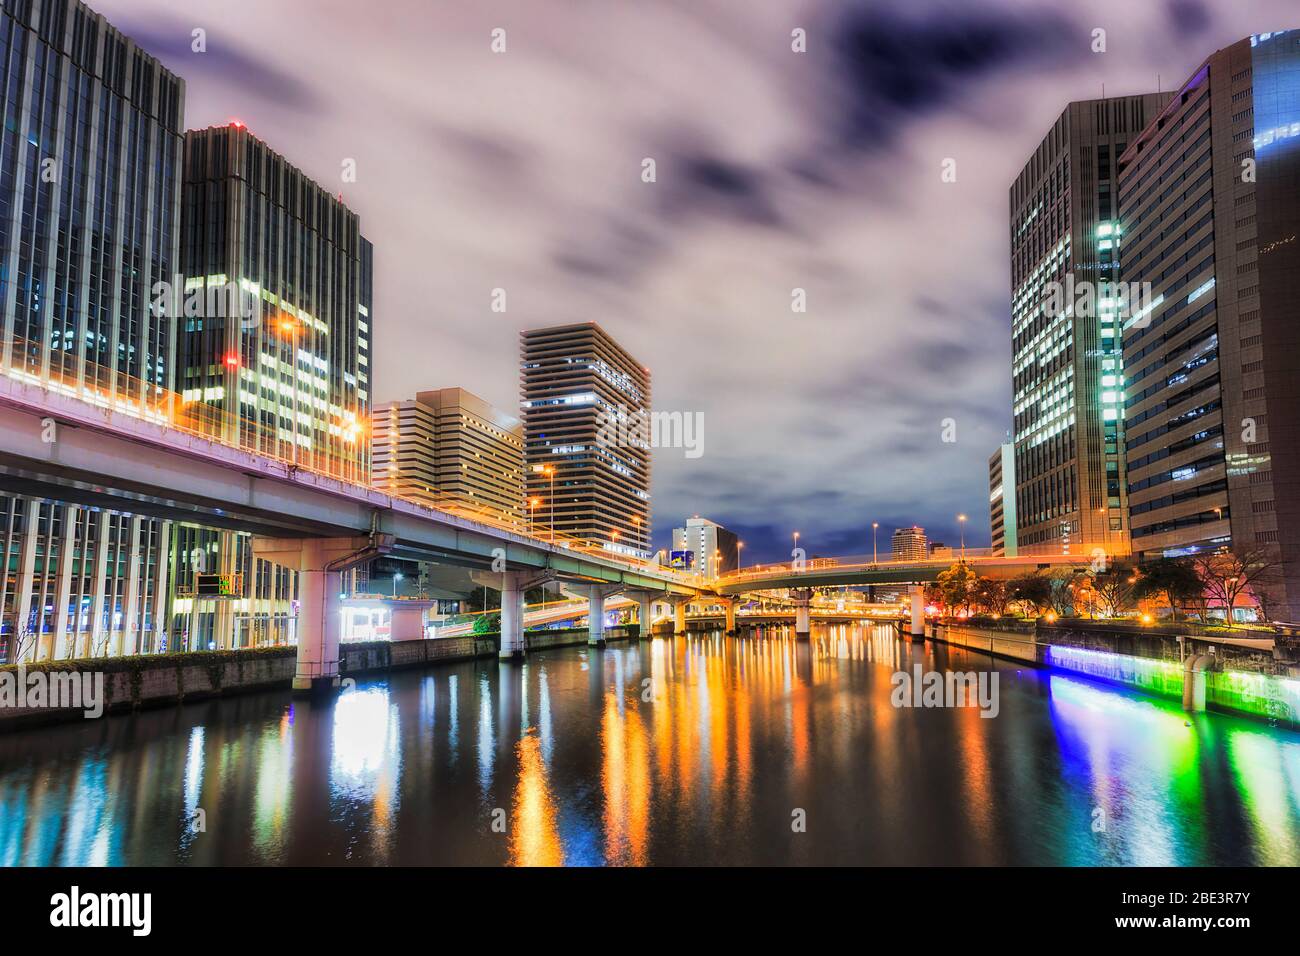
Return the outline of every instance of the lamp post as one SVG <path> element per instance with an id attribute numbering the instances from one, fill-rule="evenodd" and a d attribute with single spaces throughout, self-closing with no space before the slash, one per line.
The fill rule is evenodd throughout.
<path id="1" fill-rule="evenodd" d="M 402 580 L 404 576 L 399 572 L 394 572 L 393 578 L 392 597 L 395 599 L 397 595 L 397 583 Z"/>
<path id="2" fill-rule="evenodd" d="M 965 514 L 960 514 L 956 516 L 959 524 L 961 539 L 961 549 L 962 561 L 964 562 L 966 558 L 964 539 L 964 527 L 967 517 Z"/>
<path id="3" fill-rule="evenodd" d="M 873 565 L 878 563 L 877 536 L 877 530 L 879 526 L 878 522 L 872 522 L 873 540 Z"/>
<path id="4" fill-rule="evenodd" d="M 540 499 L 535 497 L 530 499 L 529 504 L 529 533 L 530 535 L 534 534 L 535 524 L 535 510 L 540 503 Z"/>
<path id="5" fill-rule="evenodd" d="M 737 573 L 739 573 L 743 566 L 743 562 L 741 556 L 744 545 L 744 541 L 737 541 Z"/>

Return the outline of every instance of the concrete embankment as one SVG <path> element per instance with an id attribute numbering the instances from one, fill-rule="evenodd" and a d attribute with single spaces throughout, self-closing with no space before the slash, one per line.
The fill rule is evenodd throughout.
<path id="1" fill-rule="evenodd" d="M 267 690 L 289 690 L 296 666 L 296 647 L 279 647 L 76 660 L 0 666 L 0 731 L 84 718 L 88 710 L 111 714 L 235 694 Z M 343 677 L 497 656 L 499 635 L 485 634 L 465 637 L 397 642 L 352 642 L 340 646 L 340 673 Z M 533 651 L 587 643 L 589 631 L 585 628 L 525 631 L 527 649 Z M 637 637 L 637 625 L 606 628 L 606 639 L 613 642 Z"/>
<path id="2" fill-rule="evenodd" d="M 1182 702 L 1189 711 L 1208 709 L 1271 720 L 1300 729 L 1300 662 L 1295 647 L 1250 639 L 1250 631 L 1237 635 L 1177 634 L 1136 625 L 1075 623 L 998 622 L 975 624 L 929 623 L 927 635 L 936 641 L 1038 666 L 1078 674 Z"/>

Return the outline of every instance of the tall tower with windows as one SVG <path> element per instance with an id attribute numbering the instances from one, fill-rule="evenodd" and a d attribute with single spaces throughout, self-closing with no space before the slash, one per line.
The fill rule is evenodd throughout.
<path id="1" fill-rule="evenodd" d="M 1170 94 L 1147 94 L 1069 103 L 1024 166 L 1010 189 L 1015 510 L 1018 548 L 1021 554 L 1088 554 L 1098 549 L 1120 554 L 1129 550 L 1123 444 L 1123 366 L 1120 319 L 1123 310 L 1114 293 L 1119 277 L 1117 159 L 1170 98 Z"/>

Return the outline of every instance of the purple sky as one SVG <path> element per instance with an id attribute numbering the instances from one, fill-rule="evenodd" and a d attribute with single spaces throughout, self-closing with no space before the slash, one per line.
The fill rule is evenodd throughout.
<path id="1" fill-rule="evenodd" d="M 1031 2 L 711 2 L 707 0 L 433 3 L 428 0 L 91 0 L 96 8 L 187 80 L 187 126 L 202 127 L 238 120 L 356 209 L 376 250 L 374 399 L 384 401 L 443 386 L 462 386 L 517 412 L 518 330 L 558 322 L 597 320 L 652 372 L 655 408 L 704 414 L 704 456 L 656 450 L 653 486 L 656 543 L 661 546 L 686 515 L 701 513 L 740 531 L 747 561 L 783 558 L 794 529 L 811 555 L 869 552 L 872 520 L 881 522 L 882 544 L 897 525 L 921 523 L 938 539 L 956 543 L 956 513 L 970 514 L 968 545 L 988 545 L 986 460 L 1010 426 L 1007 187 L 1068 100 L 1140 92 L 1179 85 L 1208 53 L 1252 33 L 1298 26 L 1292 0 Z M 791 313 L 794 287 L 807 289 L 807 314 Z M 490 311 L 492 289 L 506 289 L 508 312 Z M 807 30 L 807 53 L 791 52 L 790 32 Z M 207 53 L 191 52 L 193 29 L 207 30 Z M 506 53 L 491 52 L 491 30 L 506 30 Z M 644 158 L 656 159 L 657 183 L 641 182 Z M 1095 28 L 1107 30 L 1107 52 L 1090 51 Z M 957 160 L 957 182 L 941 182 L 941 163 Z M 956 420 L 956 443 L 940 440 L 944 418 Z M 357 182 L 341 182 L 343 161 L 356 160 Z"/>

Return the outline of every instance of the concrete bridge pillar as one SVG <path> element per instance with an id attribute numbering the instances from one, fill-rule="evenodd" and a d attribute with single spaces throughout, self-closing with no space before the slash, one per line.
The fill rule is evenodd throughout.
<path id="1" fill-rule="evenodd" d="M 606 642 L 604 631 L 604 599 L 622 589 L 616 586 L 592 584 L 587 586 L 589 627 L 588 640 L 588 646 L 603 646 Z"/>
<path id="2" fill-rule="evenodd" d="M 254 556 L 297 571 L 300 608 L 296 625 L 297 661 L 293 689 L 295 693 L 335 691 L 339 685 L 339 645 L 341 630 L 341 593 L 343 572 L 386 552 L 392 545 L 391 536 L 320 539 L 280 539 L 253 536 L 252 543 Z"/>
<path id="3" fill-rule="evenodd" d="M 649 592 L 639 592 L 637 596 L 638 604 L 638 623 L 640 639 L 650 639 L 652 635 L 653 601 L 653 595 Z"/>
<path id="4" fill-rule="evenodd" d="M 810 605 L 812 592 L 808 589 L 798 589 L 790 591 L 795 603 L 795 632 L 796 640 L 808 640 L 810 636 Z"/>
<path id="5" fill-rule="evenodd" d="M 924 587 L 920 585 L 909 585 L 911 605 L 910 637 L 913 642 L 923 642 L 925 638 L 925 600 Z"/>
<path id="6" fill-rule="evenodd" d="M 689 599 L 679 599 L 673 601 L 674 613 L 674 635 L 684 635 L 687 633 L 686 622 L 686 608 L 689 603 Z"/>
<path id="7" fill-rule="evenodd" d="M 729 635 L 733 635 L 737 633 L 736 618 L 737 601 L 734 599 L 724 601 L 725 615 L 725 633 Z"/>
<path id="8" fill-rule="evenodd" d="M 519 572 L 506 572 L 503 576 L 501 592 L 500 635 L 499 658 L 504 660 L 524 657 L 525 652 L 524 625 L 524 586 L 523 575 Z"/>

